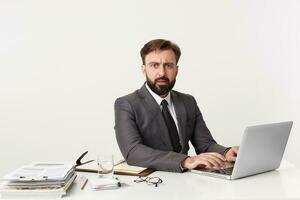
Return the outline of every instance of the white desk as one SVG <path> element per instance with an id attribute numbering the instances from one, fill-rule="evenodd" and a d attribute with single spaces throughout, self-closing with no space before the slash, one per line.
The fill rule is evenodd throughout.
<path id="1" fill-rule="evenodd" d="M 69 190 L 67 196 L 62 199 L 95 200 L 107 200 L 118 200 L 122 199 L 127 200 L 178 200 L 221 199 L 256 199 L 254 200 L 261 199 L 300 199 L 300 169 L 295 167 L 286 161 L 284 161 L 278 170 L 249 177 L 236 180 L 226 180 L 214 178 L 188 172 L 184 173 L 155 172 L 149 176 L 159 176 L 164 182 L 155 187 L 144 182 L 138 184 L 132 181 L 138 177 L 128 176 L 118 176 L 121 182 L 129 185 L 119 188 L 121 189 L 96 191 L 92 190 L 88 182 L 83 191 L 80 188 L 82 181 L 79 177 L 84 176 L 90 178 L 96 177 L 98 174 L 90 173 L 86 173 L 78 172 L 78 177 Z"/>
<path id="2" fill-rule="evenodd" d="M 121 182 L 130 185 L 116 190 L 111 190 L 93 191 L 88 183 L 83 191 L 80 190 L 80 186 L 79 179 L 77 179 L 69 191 L 65 199 L 108 199 L 117 200 L 121 199 L 132 200 L 176 200 L 209 199 L 300 199 L 300 170 L 289 163 L 284 161 L 278 170 L 233 181 L 203 176 L 201 175 L 188 172 L 182 174 L 178 173 L 156 172 L 149 176 L 157 176 L 164 180 L 157 188 L 152 185 L 148 185 L 144 182 L 140 183 L 134 183 L 133 180 L 137 177 L 123 176 L 118 176 Z M 85 173 L 78 173 L 78 176 L 94 177 L 97 174 Z"/>

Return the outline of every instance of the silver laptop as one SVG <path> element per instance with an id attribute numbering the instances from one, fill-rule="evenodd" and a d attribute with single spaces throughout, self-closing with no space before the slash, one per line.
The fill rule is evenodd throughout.
<path id="1" fill-rule="evenodd" d="M 226 163 L 225 167 L 221 169 L 197 169 L 191 170 L 191 172 L 210 176 L 223 178 L 232 180 L 265 172 L 277 169 L 280 165 L 287 142 L 289 137 L 293 122 L 289 120 L 288 122 L 284 122 L 260 125 L 247 127 L 245 130 L 239 150 L 237 158 L 234 164 L 230 163 Z"/>

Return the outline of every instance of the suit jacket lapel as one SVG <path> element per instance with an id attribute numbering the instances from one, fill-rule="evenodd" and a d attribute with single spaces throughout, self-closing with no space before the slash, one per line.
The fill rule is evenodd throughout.
<path id="1" fill-rule="evenodd" d="M 161 110 L 159 106 L 155 100 L 149 92 L 144 84 L 140 89 L 138 92 L 141 98 L 142 98 L 146 105 L 146 108 L 148 111 L 150 121 L 156 120 L 158 124 L 159 130 L 159 134 L 161 138 L 163 143 L 171 149 L 173 148 L 170 140 L 168 130 L 166 125 L 162 116 Z"/>
<path id="2" fill-rule="evenodd" d="M 183 150 L 184 146 L 187 142 L 186 140 L 187 140 L 185 132 L 186 132 L 186 110 L 183 101 L 180 100 L 180 98 L 175 92 L 171 91 L 171 96 L 174 106 L 177 118 L 178 125 L 179 131 L 180 142 Z"/>

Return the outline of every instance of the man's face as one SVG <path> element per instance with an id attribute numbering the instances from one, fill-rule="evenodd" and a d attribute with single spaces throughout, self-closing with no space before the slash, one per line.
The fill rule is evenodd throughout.
<path id="1" fill-rule="evenodd" d="M 163 97 L 167 96 L 168 92 L 172 89 L 176 81 L 176 77 L 178 72 L 178 67 L 176 63 L 176 58 L 175 53 L 171 50 L 157 50 L 151 52 L 145 56 L 145 65 L 142 65 L 142 70 L 144 75 L 146 76 L 146 80 L 148 85 L 151 89 L 154 92 L 160 96 Z"/>

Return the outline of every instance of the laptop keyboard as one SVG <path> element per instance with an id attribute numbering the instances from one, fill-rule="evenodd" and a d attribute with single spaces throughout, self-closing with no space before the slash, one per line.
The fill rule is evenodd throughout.
<path id="1" fill-rule="evenodd" d="M 218 169 L 214 169 L 210 171 L 212 172 L 226 175 L 232 175 L 233 167 L 228 167 L 230 168 Z"/>

